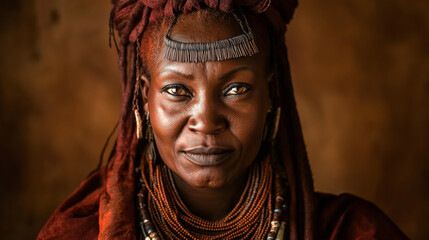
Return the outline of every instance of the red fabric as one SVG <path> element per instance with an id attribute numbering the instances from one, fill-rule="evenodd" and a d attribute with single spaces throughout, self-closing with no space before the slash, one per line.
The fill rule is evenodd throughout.
<path id="1" fill-rule="evenodd" d="M 388 217 L 373 204 L 349 194 L 344 194 L 337 196 L 320 193 L 316 195 L 316 210 L 317 214 L 316 219 L 316 226 L 318 226 L 317 239 L 324 240 L 402 240 L 408 239 L 394 224 Z M 106 168 L 94 173 L 80 185 L 80 186 L 54 213 L 39 234 L 37 239 L 42 240 L 46 240 L 55 239 L 59 240 L 82 239 L 97 239 L 99 236 L 99 215 L 111 213 L 108 209 L 99 208 L 99 202 L 106 183 L 104 179 L 106 172 Z M 116 229 L 112 229 L 109 235 L 100 236 L 100 239 L 136 239 L 137 232 L 127 232 L 126 229 L 131 229 L 130 227 L 118 225 Z M 126 215 L 121 217 L 129 218 L 134 224 L 135 215 L 123 213 Z M 135 203 L 131 198 L 127 204 L 133 208 Z"/>
<path id="2" fill-rule="evenodd" d="M 379 209 L 373 204 L 349 194 L 343 194 L 336 196 L 325 194 L 317 194 L 319 209 L 318 219 L 318 235 L 320 240 L 345 240 L 349 239 L 370 240 L 399 240 L 408 239 L 390 219 Z"/>
<path id="3" fill-rule="evenodd" d="M 56 209 L 39 234 L 38 239 L 97 239 L 99 232 L 99 203 L 101 194 L 104 190 L 105 186 L 106 171 L 103 169 L 93 173 L 84 181 L 81 184 L 75 192 Z"/>

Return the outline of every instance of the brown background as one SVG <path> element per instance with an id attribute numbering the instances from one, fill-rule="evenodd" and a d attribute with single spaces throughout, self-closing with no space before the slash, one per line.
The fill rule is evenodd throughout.
<path id="1" fill-rule="evenodd" d="M 412 239 L 429 239 L 428 169 L 429 161 L 429 22 L 427 1 L 379 0 L 319 0 L 302 1 L 287 34 L 295 90 L 317 189 L 332 193 L 350 192 L 371 200 L 383 209 Z M 120 107 L 120 92 L 115 51 L 107 47 L 109 0 L 69 1 L 15 0 L 2 3 L 0 9 L 0 103 L 1 196 L 0 234 L 2 239 L 34 239 L 38 231 L 53 211 L 78 185 L 97 164 L 104 141 L 116 122 Z"/>

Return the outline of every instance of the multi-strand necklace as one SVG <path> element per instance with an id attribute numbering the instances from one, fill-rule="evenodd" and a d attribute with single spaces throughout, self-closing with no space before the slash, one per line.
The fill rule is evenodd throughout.
<path id="1" fill-rule="evenodd" d="M 286 203 L 284 193 L 284 182 L 279 174 L 273 174 L 273 168 L 270 158 L 254 163 L 251 167 L 246 185 L 240 199 L 230 213 L 221 220 L 213 221 L 206 220 L 195 215 L 187 208 L 181 199 L 169 169 L 164 165 L 158 165 L 151 171 L 150 183 L 144 173 L 140 174 L 139 189 L 137 197 L 140 220 L 139 224 L 145 240 L 172 239 L 283 239 L 285 228 L 285 219 Z"/>

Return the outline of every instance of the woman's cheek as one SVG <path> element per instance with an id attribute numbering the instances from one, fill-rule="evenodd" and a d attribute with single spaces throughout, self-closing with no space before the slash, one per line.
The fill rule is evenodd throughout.
<path id="1" fill-rule="evenodd" d="M 234 110 L 235 113 L 233 119 L 234 119 L 231 125 L 231 130 L 236 137 L 242 145 L 243 149 L 243 153 L 251 155 L 255 154 L 259 151 L 260 145 L 262 141 L 265 124 L 267 104 L 262 98 L 255 98 L 254 100 L 249 102 L 248 104 L 244 104 L 238 108 Z"/>
<path id="2" fill-rule="evenodd" d="M 166 108 L 165 106 L 159 105 L 160 106 L 155 109 L 154 110 L 156 119 L 155 119 L 157 127 L 157 131 L 163 132 L 163 131 L 172 133 L 175 128 L 176 128 L 177 116 L 175 116 L 174 111 L 171 111 L 170 108 Z"/>
<path id="3" fill-rule="evenodd" d="M 160 153 L 164 158 L 174 158 L 176 141 L 180 135 L 186 125 L 186 107 L 181 106 L 177 106 L 177 103 L 173 102 L 173 103 L 160 94 L 154 98 L 155 101 L 149 107 L 151 118 L 152 126 L 154 133 L 157 146 Z"/>

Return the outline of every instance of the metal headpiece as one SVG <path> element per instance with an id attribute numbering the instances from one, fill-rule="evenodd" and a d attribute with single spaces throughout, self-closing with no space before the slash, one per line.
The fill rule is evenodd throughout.
<path id="1" fill-rule="evenodd" d="M 174 61 L 183 62 L 191 62 L 195 63 L 202 62 L 221 61 L 235 58 L 251 56 L 259 52 L 255 43 L 253 34 L 246 18 L 244 14 L 242 14 L 246 27 L 246 29 L 242 22 L 234 12 L 232 14 L 239 24 L 243 32 L 243 34 L 227 39 L 211 42 L 179 42 L 170 38 L 170 34 L 176 21 L 171 25 L 164 39 L 165 44 L 166 46 L 164 54 L 164 58 Z"/>

